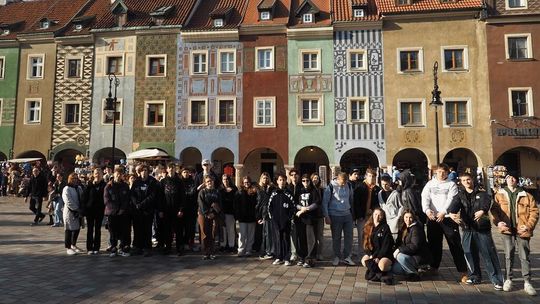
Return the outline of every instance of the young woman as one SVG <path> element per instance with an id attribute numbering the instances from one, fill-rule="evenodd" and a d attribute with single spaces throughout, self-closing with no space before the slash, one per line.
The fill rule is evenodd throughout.
<path id="1" fill-rule="evenodd" d="M 80 213 L 82 208 L 80 199 L 82 194 L 82 190 L 79 185 L 77 174 L 73 173 L 68 176 L 67 184 L 62 191 L 62 199 L 65 203 L 65 207 L 63 213 L 63 218 L 65 225 L 65 246 L 68 255 L 74 255 L 83 251 L 76 246 L 77 241 L 80 230 Z"/>
<path id="2" fill-rule="evenodd" d="M 405 275 L 408 281 L 416 281 L 421 280 L 418 271 L 419 265 L 424 265 L 429 263 L 429 251 L 427 247 L 426 237 L 423 224 L 416 219 L 414 212 L 410 210 L 406 210 L 403 215 L 403 226 L 399 231 L 394 253 L 393 254 L 395 261 L 392 267 L 392 272 L 397 275 Z"/>
<path id="3" fill-rule="evenodd" d="M 259 180 L 257 198 L 257 222 L 260 226 L 262 223 L 262 242 L 260 250 L 261 254 L 259 258 L 262 260 L 274 259 L 273 233 L 272 224 L 268 216 L 268 202 L 271 195 L 275 187 L 272 185 L 270 176 L 267 172 L 263 172 L 260 177 Z"/>
<path id="4" fill-rule="evenodd" d="M 84 191 L 85 205 L 85 213 L 87 220 L 87 251 L 89 255 L 99 254 L 101 242 L 101 226 L 103 221 L 105 205 L 104 204 L 104 191 L 106 184 L 103 178 L 103 173 L 100 168 L 96 168 L 93 172 L 93 178 Z"/>
<path id="5" fill-rule="evenodd" d="M 234 212 L 234 202 L 236 194 L 238 190 L 236 186 L 233 183 L 231 177 L 226 174 L 223 174 L 219 188 L 222 200 L 222 205 L 223 211 L 225 218 L 225 224 L 222 228 L 222 234 L 223 236 L 220 245 L 224 251 L 230 252 L 234 251 L 236 235 L 236 222 Z"/>
<path id="6" fill-rule="evenodd" d="M 291 266 L 292 264 L 290 260 L 291 254 L 291 239 L 290 235 L 291 229 L 291 218 L 293 217 L 295 210 L 294 198 L 286 189 L 287 177 L 283 174 L 278 174 L 276 182 L 278 187 L 272 193 L 269 199 L 268 208 L 269 217 L 272 222 L 273 231 L 274 235 L 275 253 L 276 260 L 272 263 L 275 265 L 285 264 L 287 266 Z"/>
<path id="7" fill-rule="evenodd" d="M 203 244 L 205 252 L 203 259 L 206 260 L 212 260 L 216 258 L 214 254 L 214 226 L 216 223 L 217 217 L 220 216 L 221 208 L 221 196 L 219 191 L 214 186 L 214 181 L 211 176 L 207 176 L 203 179 L 205 186 L 199 193 L 198 198 L 198 221 L 200 228 L 201 240 Z"/>
<path id="8" fill-rule="evenodd" d="M 117 255 L 125 256 L 129 256 L 130 236 L 131 225 L 129 216 L 130 192 L 129 185 L 123 181 L 123 168 L 117 166 L 114 170 L 112 178 L 105 187 L 104 192 L 105 216 L 107 216 L 111 247 L 110 252 L 110 256 L 113 257 Z M 120 241 L 119 251 L 117 250 L 117 246 Z"/>
<path id="9" fill-rule="evenodd" d="M 316 209 L 313 215 L 313 221 L 317 221 L 317 225 L 315 228 L 315 235 L 312 240 L 310 235 L 308 235 L 308 248 L 312 242 L 317 242 L 317 252 L 316 259 L 320 261 L 323 260 L 323 254 L 322 256 L 324 241 L 323 243 L 324 237 L 324 216 L 321 208 Z M 321 180 L 319 174 L 315 172 L 311 174 L 310 178 L 314 188 L 318 190 L 321 201 L 324 195 L 324 188 Z"/>
<path id="10" fill-rule="evenodd" d="M 367 268 L 365 276 L 366 280 L 373 281 L 382 281 L 388 285 L 392 284 L 392 277 L 387 273 L 391 270 L 392 262 L 392 253 L 394 242 L 389 226 L 387 225 L 384 211 L 380 208 L 375 208 L 366 223 L 363 230 L 363 246 L 365 254 L 361 261 L 362 264 Z"/>
<path id="11" fill-rule="evenodd" d="M 238 220 L 240 229 L 238 239 L 238 257 L 251 256 L 255 233 L 256 223 L 257 188 L 253 185 L 249 177 L 246 176 L 242 178 L 242 184 L 234 200 L 234 217 Z"/>
<path id="12" fill-rule="evenodd" d="M 294 218 L 297 231 L 297 245 L 298 243 L 297 253 L 300 259 L 297 265 L 306 268 L 314 267 L 317 251 L 317 246 L 318 240 L 316 235 L 317 225 L 317 218 L 314 216 L 316 212 L 321 209 L 321 198 L 318 190 L 312 185 L 310 177 L 307 173 L 301 176 L 301 182 L 302 186 L 300 190 L 299 199 L 296 208 L 296 217 Z M 308 241 L 308 235 L 311 235 L 314 239 L 310 244 Z"/>

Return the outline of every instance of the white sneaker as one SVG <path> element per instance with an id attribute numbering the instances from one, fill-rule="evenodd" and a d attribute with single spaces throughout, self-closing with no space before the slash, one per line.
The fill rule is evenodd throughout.
<path id="1" fill-rule="evenodd" d="M 88 250 L 87 255 L 94 255 L 94 251 L 89 251 Z"/>
<path id="2" fill-rule="evenodd" d="M 356 266 L 356 265 L 353 260 L 352 260 L 350 256 L 342 260 L 342 262 L 350 266 Z"/>
<path id="3" fill-rule="evenodd" d="M 66 251 L 67 255 L 76 255 L 77 253 L 76 251 L 70 248 L 71 249 L 67 249 Z"/>
<path id="4" fill-rule="evenodd" d="M 284 263 L 283 262 L 281 259 L 277 259 L 271 264 L 275 265 L 279 265 Z"/>
<path id="5" fill-rule="evenodd" d="M 291 266 L 292 265 L 291 261 L 287 260 L 284 262 L 285 267 L 286 266 Z"/>
<path id="6" fill-rule="evenodd" d="M 118 251 L 118 255 L 119 255 L 123 257 L 129 257 L 130 255 L 130 253 L 129 252 L 125 252 L 121 250 Z"/>
<path id="7" fill-rule="evenodd" d="M 524 290 L 528 295 L 532 296 L 536 296 L 537 294 L 536 290 L 534 288 L 531 284 L 530 282 L 526 281 L 524 284 Z"/>
<path id="8" fill-rule="evenodd" d="M 77 253 L 81 253 L 83 250 L 74 245 L 72 245 L 71 248 L 73 250 Z"/>
<path id="9" fill-rule="evenodd" d="M 335 257 L 332 261 L 332 265 L 334 266 L 338 266 L 339 264 L 340 259 L 337 257 Z"/>
<path id="10" fill-rule="evenodd" d="M 512 280 L 508 280 L 510 279 L 506 280 L 505 281 L 503 285 L 503 291 L 507 292 L 511 291 L 513 283 L 512 284 Z"/>

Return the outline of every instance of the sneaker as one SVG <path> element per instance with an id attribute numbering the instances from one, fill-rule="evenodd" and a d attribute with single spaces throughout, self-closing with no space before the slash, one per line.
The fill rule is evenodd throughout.
<path id="1" fill-rule="evenodd" d="M 277 259 L 271 264 L 275 265 L 279 265 L 284 263 L 283 262 L 281 259 Z"/>
<path id="2" fill-rule="evenodd" d="M 351 257 L 347 257 L 346 259 L 342 260 L 342 262 L 350 266 L 356 266 L 356 264 L 352 261 Z"/>
<path id="3" fill-rule="evenodd" d="M 296 255 L 291 255 L 290 261 L 294 261 L 298 260 L 298 256 Z"/>
<path id="4" fill-rule="evenodd" d="M 534 288 L 530 282 L 526 281 L 524 284 L 524 290 L 528 295 L 532 296 L 536 296 L 537 294 L 536 290 Z"/>
<path id="5" fill-rule="evenodd" d="M 494 285 L 494 290 L 498 291 L 502 291 L 503 290 L 503 286 L 499 284 L 494 284 L 493 287 Z"/>
<path id="6" fill-rule="evenodd" d="M 215 255 L 211 255 L 209 256 L 210 260 L 215 260 L 216 258 L 216 256 Z"/>
<path id="7" fill-rule="evenodd" d="M 210 255 L 207 255 L 203 256 L 202 260 L 209 260 L 210 259 Z"/>
<path id="8" fill-rule="evenodd" d="M 340 259 L 337 257 L 335 257 L 332 262 L 333 267 L 334 266 L 338 266 L 339 264 Z"/>
<path id="9" fill-rule="evenodd" d="M 296 265 L 299 266 L 303 266 L 304 265 L 304 261 L 300 261 L 302 260 L 298 261 Z"/>
<path id="10" fill-rule="evenodd" d="M 507 279 L 507 281 L 506 279 L 503 285 L 503 291 L 507 292 L 511 291 L 513 283 L 512 280 Z"/>
<path id="11" fill-rule="evenodd" d="M 40 214 L 38 220 L 38 222 L 42 222 L 45 217 L 45 214 Z"/>
<path id="12" fill-rule="evenodd" d="M 58 223 L 54 223 L 56 224 L 51 225 L 51 227 L 60 227 L 62 226 Z"/>
<path id="13" fill-rule="evenodd" d="M 87 255 L 94 255 L 94 251 L 87 251 Z"/>
<path id="14" fill-rule="evenodd" d="M 76 252 L 79 253 L 81 253 L 83 250 L 78 247 L 74 245 L 72 245 L 71 248 L 72 249 Z"/>
<path id="15" fill-rule="evenodd" d="M 268 254 L 267 254 L 260 256 L 259 259 L 262 260 L 268 260 L 273 259 L 273 256 Z"/>
<path id="16" fill-rule="evenodd" d="M 70 248 L 71 249 L 67 249 L 66 251 L 67 255 L 76 255 L 77 253 L 76 251 Z"/>
<path id="17" fill-rule="evenodd" d="M 462 274 L 460 281 L 462 283 L 467 283 L 467 282 L 469 279 L 467 275 L 466 274 Z"/>
<path id="18" fill-rule="evenodd" d="M 312 267 L 310 263 L 305 262 L 302 266 L 304 268 L 311 268 Z"/>
<path id="19" fill-rule="evenodd" d="M 481 284 L 481 281 L 474 279 L 469 278 L 464 282 L 468 285 L 472 285 Z"/>
<path id="20" fill-rule="evenodd" d="M 288 260 L 287 259 L 284 263 L 285 266 L 291 266 L 292 264 L 292 262 Z"/>
<path id="21" fill-rule="evenodd" d="M 126 251 L 119 250 L 118 252 L 118 256 L 119 255 L 123 257 L 129 257 L 131 254 L 128 252 L 124 252 Z"/>

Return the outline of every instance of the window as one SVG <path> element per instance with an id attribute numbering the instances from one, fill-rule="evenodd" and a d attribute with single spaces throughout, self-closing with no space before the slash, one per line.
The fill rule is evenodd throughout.
<path id="1" fill-rule="evenodd" d="M 25 120 L 26 124 L 36 124 L 40 123 L 41 117 L 41 100 L 37 100 L 34 99 L 30 100 L 26 100 L 26 107 L 25 116 L 26 114 Z"/>
<path id="2" fill-rule="evenodd" d="M 506 45 L 506 58 L 511 60 L 515 60 L 528 59 L 533 58 L 531 42 L 531 34 L 512 34 L 508 35 L 505 35 Z"/>
<path id="3" fill-rule="evenodd" d="M 114 74 L 118 76 L 123 74 L 123 57 L 121 56 L 110 56 L 112 57 L 107 57 L 107 68 L 106 70 L 107 74 Z"/>
<path id="4" fill-rule="evenodd" d="M 264 48 L 256 48 L 257 59 L 256 64 L 256 69 L 257 71 L 262 70 L 273 70 L 274 68 L 274 47 L 268 47 Z"/>
<path id="5" fill-rule="evenodd" d="M 145 103 L 145 126 L 152 127 L 165 127 L 165 101 L 149 101 Z"/>
<path id="6" fill-rule="evenodd" d="M 301 50 L 301 65 L 302 63 L 301 70 L 303 72 L 313 72 L 320 71 L 320 50 Z"/>
<path id="7" fill-rule="evenodd" d="M 218 120 L 218 124 L 228 124 L 226 125 L 234 124 L 236 123 L 235 118 L 235 100 L 233 99 L 219 99 L 217 102 Z"/>
<path id="8" fill-rule="evenodd" d="M 45 20 L 46 21 L 41 21 L 40 24 L 40 28 L 43 29 L 48 29 L 50 26 L 50 22 Z"/>
<path id="9" fill-rule="evenodd" d="M 10 34 L 10 30 L 8 29 L 4 29 L 2 33 L 2 35 L 9 35 Z"/>
<path id="10" fill-rule="evenodd" d="M 527 9 L 528 7 L 528 5 L 527 0 L 507 0 L 505 4 L 506 4 L 506 10 Z"/>
<path id="11" fill-rule="evenodd" d="M 4 79 L 5 75 L 5 57 L 0 57 L 0 79 Z"/>
<path id="12" fill-rule="evenodd" d="M 190 121 L 189 119 L 190 124 L 195 125 L 206 125 L 207 123 L 207 105 L 206 107 L 207 101 L 205 100 L 191 100 L 189 106 L 190 104 Z"/>
<path id="13" fill-rule="evenodd" d="M 224 25 L 224 20 L 220 18 L 216 19 L 215 18 L 213 22 L 214 26 L 215 27 L 223 27 Z"/>
<path id="14" fill-rule="evenodd" d="M 270 12 L 266 11 L 264 11 L 260 13 L 260 19 L 263 20 L 269 20 L 271 19 L 271 15 Z"/>
<path id="15" fill-rule="evenodd" d="M 415 72 L 419 72 L 423 71 L 423 67 L 422 56 L 423 56 L 422 49 L 414 48 L 416 49 L 398 49 L 398 61 L 399 63 L 398 68 L 398 72 L 400 73 Z"/>
<path id="16" fill-rule="evenodd" d="M 81 78 L 81 64 L 82 60 L 78 58 L 68 58 L 66 61 L 67 78 Z"/>
<path id="17" fill-rule="evenodd" d="M 348 61 L 348 71 L 352 72 L 361 71 L 366 71 L 367 69 L 367 54 L 366 50 L 354 49 L 352 50 L 347 50 L 348 56 L 347 55 Z"/>
<path id="18" fill-rule="evenodd" d="M 312 23 L 313 21 L 313 14 L 307 13 L 305 14 L 303 14 L 302 19 L 303 23 Z"/>
<path id="19" fill-rule="evenodd" d="M 74 28 L 74 31 L 81 31 L 83 27 L 83 25 L 81 24 L 76 24 Z"/>
<path id="20" fill-rule="evenodd" d="M 206 74 L 207 72 L 207 51 L 201 51 L 203 52 L 198 51 L 200 52 L 192 52 L 192 64 L 191 68 L 192 74 Z"/>
<path id="21" fill-rule="evenodd" d="M 399 6 L 400 5 L 410 5 L 412 4 L 412 0 L 396 0 L 396 4 Z"/>
<path id="22" fill-rule="evenodd" d="M 534 113 L 532 97 L 532 88 L 509 88 L 510 116 L 515 117 L 527 117 L 534 116 Z"/>
<path id="23" fill-rule="evenodd" d="M 444 124 L 451 127 L 456 126 L 460 127 L 461 126 L 469 126 L 470 124 L 469 113 L 469 102 L 466 100 L 449 100 L 445 102 L 445 109 L 444 107 L 445 119 Z"/>
<path id="24" fill-rule="evenodd" d="M 75 103 L 71 102 L 73 103 L 64 103 L 63 106 L 63 124 L 66 125 L 76 125 L 80 124 L 81 103 Z"/>
<path id="25" fill-rule="evenodd" d="M 275 127 L 275 97 L 262 97 L 254 99 L 254 127 L 258 128 L 267 127 Z"/>
<path id="26" fill-rule="evenodd" d="M 468 48 L 464 46 L 450 46 L 442 48 L 442 54 L 443 58 L 442 61 L 444 62 L 443 71 L 463 71 L 468 69 Z"/>
<path id="27" fill-rule="evenodd" d="M 347 123 L 364 123 L 369 122 L 369 103 L 367 97 L 354 97 L 348 98 L 348 116 Z"/>
<path id="28" fill-rule="evenodd" d="M 29 55 L 28 60 L 28 78 L 30 79 L 43 78 L 44 72 L 44 56 L 46 55 Z"/>
<path id="29" fill-rule="evenodd" d="M 102 124 L 113 124 L 113 115 L 112 111 L 105 111 L 106 105 L 106 101 L 107 100 L 103 99 L 102 106 Z M 116 102 L 116 112 L 114 113 L 114 117 L 116 121 L 117 124 L 122 124 L 122 113 L 123 101 L 122 99 L 118 98 Z"/>
<path id="30" fill-rule="evenodd" d="M 400 118 L 399 125 L 402 127 L 420 127 L 424 126 L 424 100 L 398 100 L 399 108 L 399 120 Z"/>
<path id="31" fill-rule="evenodd" d="M 324 121 L 323 118 L 323 102 L 321 96 L 300 96 L 299 99 L 299 123 L 302 124 L 318 125 L 322 125 Z"/>
<path id="32" fill-rule="evenodd" d="M 219 69 L 219 73 L 236 73 L 235 53 L 236 55 L 235 50 L 221 50 L 218 52 L 219 64 L 218 62 Z"/>
<path id="33" fill-rule="evenodd" d="M 363 17 L 364 17 L 364 10 L 362 9 L 355 9 L 353 10 L 354 14 L 354 17 L 358 18 Z"/>
<path id="34" fill-rule="evenodd" d="M 147 71 L 146 76 L 149 77 L 165 77 L 166 75 L 166 55 L 147 55 L 146 58 Z"/>

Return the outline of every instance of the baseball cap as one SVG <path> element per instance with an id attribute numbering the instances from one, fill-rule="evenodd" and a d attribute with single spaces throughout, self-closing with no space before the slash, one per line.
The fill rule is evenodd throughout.
<path id="1" fill-rule="evenodd" d="M 201 164 L 203 165 L 207 165 L 211 163 L 208 159 L 203 159 Z"/>

